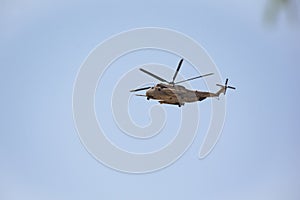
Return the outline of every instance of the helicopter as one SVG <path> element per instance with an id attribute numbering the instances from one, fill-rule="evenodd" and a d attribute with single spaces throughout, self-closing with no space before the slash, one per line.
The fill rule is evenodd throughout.
<path id="1" fill-rule="evenodd" d="M 213 73 L 210 73 L 203 75 L 198 76 L 177 82 L 175 80 L 180 69 L 182 65 L 184 59 L 181 59 L 178 64 L 177 68 L 173 76 L 172 81 L 168 81 L 142 68 L 139 70 L 150 76 L 162 82 L 157 84 L 153 87 L 146 87 L 130 90 L 130 92 L 135 92 L 145 90 L 147 90 L 145 95 L 137 94 L 134 95 L 139 96 L 146 97 L 148 101 L 149 99 L 157 100 L 161 104 L 168 104 L 182 106 L 186 103 L 196 102 L 197 101 L 201 101 L 209 97 L 219 97 L 222 92 L 225 96 L 227 89 L 231 89 L 235 90 L 236 88 L 228 85 L 228 77 L 226 80 L 224 85 L 216 84 L 218 86 L 222 88 L 215 93 L 207 92 L 203 91 L 191 90 L 187 89 L 183 86 L 177 84 L 208 76 L 213 75 Z"/>

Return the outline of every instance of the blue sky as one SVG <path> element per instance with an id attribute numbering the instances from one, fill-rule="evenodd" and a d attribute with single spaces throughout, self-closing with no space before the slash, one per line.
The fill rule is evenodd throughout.
<path id="1" fill-rule="evenodd" d="M 114 1 L 105 2 L 57 1 L 19 1 L 1 1 L 0 6 L 0 69 L 1 106 L 0 147 L 0 198 L 5 200 L 26 199 L 193 199 L 215 200 L 220 199 L 270 199 L 274 200 L 285 199 L 294 200 L 299 199 L 300 167 L 299 104 L 300 98 L 298 85 L 300 41 L 299 36 L 299 21 L 290 21 L 283 9 L 274 24 L 268 24 L 264 19 L 267 1 L 246 1 L 242 3 L 233 0 L 217 1 L 153 1 L 149 2 L 131 1 L 122 2 Z M 91 50 L 98 44 L 114 34 L 134 28 L 151 26 L 169 28 L 179 31 L 193 38 L 205 48 L 218 67 L 223 77 L 229 77 L 232 85 L 237 86 L 237 91 L 227 93 L 227 115 L 221 138 L 212 153 L 201 161 L 197 157 L 208 118 L 203 116 L 204 121 L 194 142 L 187 152 L 174 164 L 167 168 L 154 173 L 139 175 L 134 175 L 117 172 L 102 165 L 91 156 L 82 145 L 76 132 L 72 114 L 72 98 L 73 84 L 80 66 Z M 158 53 L 147 57 L 146 53 L 139 58 L 140 62 L 153 59 L 172 66 L 180 60 L 173 56 Z M 198 103 L 204 114 L 209 112 L 209 101 Z M 188 66 L 180 71 L 185 76 L 192 76 L 194 72 Z M 206 89 L 202 81 L 198 80 L 192 83 L 193 88 Z M 155 104 L 141 99 L 134 100 L 146 107 Z M 112 75 L 121 73 L 112 69 Z M 107 128 L 116 128 L 112 122 Z M 122 145 L 127 146 L 131 144 L 125 141 Z M 133 113 L 137 119 L 140 113 Z M 109 94 L 109 89 L 102 92 Z"/>

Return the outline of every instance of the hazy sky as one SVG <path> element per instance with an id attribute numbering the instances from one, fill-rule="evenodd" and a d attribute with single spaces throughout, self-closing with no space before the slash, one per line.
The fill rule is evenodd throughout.
<path id="1" fill-rule="evenodd" d="M 0 1 L 0 85 L 1 91 L 0 162 L 0 199 L 6 200 L 65 199 L 184 199 L 229 200 L 247 199 L 264 200 L 298 200 L 300 196 L 300 158 L 299 113 L 300 113 L 299 75 L 300 29 L 299 20 L 291 20 L 286 14 L 286 10 L 279 10 L 277 18 L 273 23 L 267 23 L 264 19 L 267 1 L 236 1 L 232 0 L 216 1 L 153 1 L 149 2 L 131 1 L 84 2 L 78 1 L 21 1 Z M 154 173 L 139 175 L 128 174 L 115 171 L 99 163 L 87 152 L 81 143 L 75 128 L 72 112 L 72 99 L 73 85 L 78 71 L 85 58 L 98 44 L 113 35 L 123 31 L 140 27 L 160 27 L 174 29 L 191 37 L 202 45 L 217 65 L 223 77 L 230 77 L 230 83 L 237 87 L 237 91 L 228 91 L 226 120 L 220 140 L 210 155 L 201 161 L 197 156 L 209 119 L 210 101 L 198 103 L 201 111 L 201 121 L 197 137 L 189 149 L 179 160 L 169 167 Z M 179 58 L 162 52 L 154 53 L 143 52 L 128 57 L 124 61 L 128 66 L 146 62 L 158 62 L 176 67 Z M 97 91 L 96 99 L 103 97 L 103 101 L 109 104 L 109 95 L 114 82 L 127 68 L 120 70 L 112 67 L 107 73 L 107 86 L 101 91 Z M 141 124 L 146 123 L 148 119 L 134 109 L 137 103 L 144 110 L 157 103 L 135 98 L 131 100 L 130 112 Z M 145 146 L 113 136 L 108 136 L 124 147 L 140 149 Z M 188 78 L 196 73 L 185 63 L 180 73 Z M 109 112 L 105 129 L 117 130 Z M 198 80 L 192 83 L 193 88 L 206 90 L 202 80 Z M 161 141 L 157 140 L 154 147 L 164 145 L 168 136 Z M 166 106 L 167 111 L 172 113 L 177 107 Z M 172 131 L 172 126 L 167 125 L 165 135 Z M 177 121 L 177 117 L 169 117 L 171 121 Z M 98 112 L 99 118 L 105 114 Z"/>

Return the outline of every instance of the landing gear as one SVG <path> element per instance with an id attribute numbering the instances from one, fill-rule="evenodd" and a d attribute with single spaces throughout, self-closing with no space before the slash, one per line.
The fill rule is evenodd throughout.
<path id="1" fill-rule="evenodd" d="M 148 100 L 151 98 L 147 97 L 147 101 Z"/>
<path id="2" fill-rule="evenodd" d="M 180 107 L 184 105 L 184 103 L 178 103 L 178 107 Z"/>

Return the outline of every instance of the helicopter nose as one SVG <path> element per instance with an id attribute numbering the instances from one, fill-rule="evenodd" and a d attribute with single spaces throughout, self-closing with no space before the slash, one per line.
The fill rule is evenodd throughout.
<path id="1" fill-rule="evenodd" d="M 151 88 L 150 89 L 146 91 L 146 96 L 152 96 L 153 92 L 153 90 L 155 89 Z"/>

